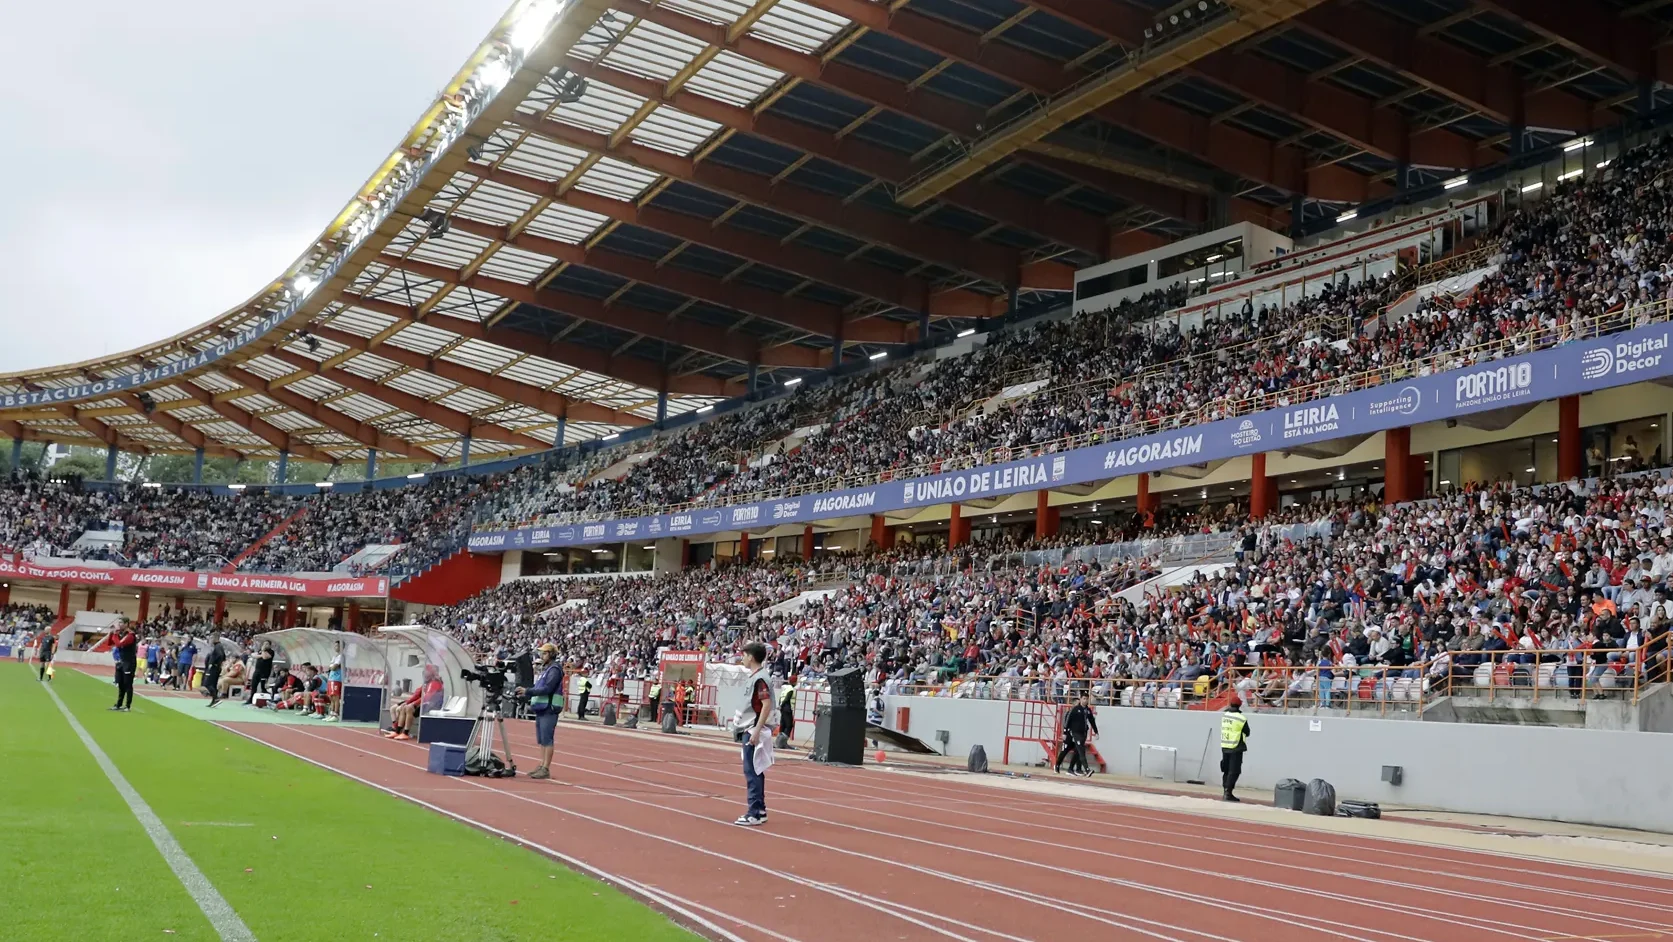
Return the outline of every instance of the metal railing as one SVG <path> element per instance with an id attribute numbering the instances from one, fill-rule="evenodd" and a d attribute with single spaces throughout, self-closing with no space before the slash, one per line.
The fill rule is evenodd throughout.
<path id="1" fill-rule="evenodd" d="M 1094 705 L 1188 709 L 1219 709 L 1235 693 L 1248 710 L 1290 712 L 1342 711 L 1355 715 L 1422 714 L 1426 706 L 1444 697 L 1467 698 L 1480 702 L 1561 703 L 1578 706 L 1601 698 L 1635 705 L 1650 685 L 1668 682 L 1672 662 L 1666 656 L 1647 661 L 1636 649 L 1522 649 L 1497 651 L 1460 651 L 1443 658 L 1398 667 L 1238 666 L 1192 678 L 1034 678 L 977 674 L 949 676 L 939 681 L 886 685 L 884 692 L 906 696 L 993 700 L 1026 700 L 1067 703 L 1084 694 Z"/>

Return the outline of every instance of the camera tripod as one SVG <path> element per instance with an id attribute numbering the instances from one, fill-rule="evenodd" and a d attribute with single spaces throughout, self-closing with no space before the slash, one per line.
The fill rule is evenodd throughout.
<path id="1" fill-rule="evenodd" d="M 503 715 L 500 710 L 489 704 L 485 704 L 473 726 L 470 742 L 467 748 L 465 768 L 466 774 L 494 778 L 509 778 L 516 776 L 516 766 L 510 752 L 509 740 L 506 734 Z M 504 753 L 503 760 L 496 752 L 496 744 Z"/>

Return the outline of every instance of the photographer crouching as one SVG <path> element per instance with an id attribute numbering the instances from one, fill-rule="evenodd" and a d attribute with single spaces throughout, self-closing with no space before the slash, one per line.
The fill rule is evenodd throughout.
<path id="1" fill-rule="evenodd" d="M 537 742 L 541 752 L 541 764 L 528 775 L 532 779 L 550 779 L 549 767 L 555 747 L 555 730 L 561 706 L 563 671 L 556 659 L 557 647 L 547 642 L 538 648 L 540 673 L 532 688 L 517 688 L 516 692 L 519 697 L 527 696 L 530 708 L 534 715 Z"/>

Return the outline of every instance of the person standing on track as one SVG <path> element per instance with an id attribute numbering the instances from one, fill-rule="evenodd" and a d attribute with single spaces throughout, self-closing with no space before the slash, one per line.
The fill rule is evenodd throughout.
<path id="1" fill-rule="evenodd" d="M 341 715 L 344 673 L 344 657 L 342 640 L 333 641 L 333 657 L 326 674 L 327 685 L 326 690 L 329 702 L 328 712 L 324 719 L 327 723 L 340 721 Z"/>
<path id="2" fill-rule="evenodd" d="M 549 767 L 555 747 L 555 733 L 562 693 L 563 669 L 556 661 L 557 647 L 550 642 L 539 647 L 539 664 L 541 671 L 531 689 L 517 688 L 518 697 L 527 696 L 535 720 L 537 744 L 541 752 L 541 762 L 528 776 L 532 779 L 550 779 Z"/>
<path id="3" fill-rule="evenodd" d="M 795 715 L 795 677 L 787 677 L 780 690 L 778 699 L 779 713 L 779 731 L 784 736 L 787 742 L 794 737 Z"/>
<path id="4" fill-rule="evenodd" d="M 47 674 L 54 656 L 56 645 L 56 637 L 50 630 L 41 634 L 37 647 L 38 673 L 38 681 L 44 681 L 48 679 Z"/>
<path id="5" fill-rule="evenodd" d="M 209 646 L 205 656 L 205 664 L 203 678 L 205 689 L 211 699 L 208 705 L 211 709 L 220 702 L 220 677 L 225 661 L 225 652 L 221 644 L 220 630 L 212 630 L 209 639 Z"/>
<path id="6" fill-rule="evenodd" d="M 747 811 L 733 823 L 743 826 L 760 826 L 766 824 L 765 773 L 756 771 L 755 754 L 770 728 L 774 704 L 767 670 L 764 665 L 767 654 L 766 646 L 760 642 L 750 642 L 743 647 L 743 666 L 751 672 L 748 683 L 751 693 L 749 727 L 738 732 L 739 740 L 742 744 L 742 762 L 746 783 Z"/>
<path id="7" fill-rule="evenodd" d="M 116 655 L 115 676 L 118 693 L 117 699 L 111 710 L 125 712 L 130 711 L 137 668 L 139 636 L 125 620 L 112 637 L 112 645 Z"/>
<path id="8" fill-rule="evenodd" d="M 1241 700 L 1234 696 L 1230 700 L 1221 718 L 1222 771 L 1223 801 L 1240 802 L 1234 791 L 1239 777 L 1250 731 L 1248 722 L 1241 712 Z"/>
<path id="9" fill-rule="evenodd" d="M 246 705 L 253 704 L 256 693 L 261 690 L 271 679 L 274 654 L 270 641 L 262 641 L 260 649 L 256 654 L 251 671 L 251 680 L 247 688 L 245 700 Z"/>
<path id="10" fill-rule="evenodd" d="M 578 675 L 579 697 L 577 709 L 577 719 L 585 722 L 592 684 L 590 677 L 583 669 Z"/>
<path id="11" fill-rule="evenodd" d="M 1070 758 L 1070 774 L 1090 777 L 1093 773 L 1088 760 L 1087 743 L 1089 736 L 1096 737 L 1098 733 L 1096 718 L 1085 694 L 1081 694 L 1065 717 L 1063 727 L 1063 740 L 1054 771 L 1061 773 L 1064 757 Z"/>

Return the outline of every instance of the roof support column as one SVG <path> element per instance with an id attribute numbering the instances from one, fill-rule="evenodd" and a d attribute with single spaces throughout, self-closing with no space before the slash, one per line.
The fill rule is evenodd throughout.
<path id="1" fill-rule="evenodd" d="M 470 462 L 470 453 L 472 437 L 468 431 L 461 435 L 461 445 L 460 468 L 468 467 Z"/>
<path id="2" fill-rule="evenodd" d="M 554 448 L 562 448 L 565 444 L 567 420 L 567 416 L 559 416 L 554 435 Z"/>
<path id="3" fill-rule="evenodd" d="M 11 455 L 11 463 L 10 467 L 14 472 L 20 466 L 22 453 L 23 440 L 20 438 L 14 438 L 12 442 Z"/>
<path id="4" fill-rule="evenodd" d="M 105 465 L 105 481 L 116 481 L 116 469 L 118 453 L 117 446 L 113 443 L 107 445 L 107 449 Z"/>
<path id="5" fill-rule="evenodd" d="M 369 481 L 375 478 L 377 470 L 377 450 L 374 448 L 368 448 L 364 476 L 365 481 Z"/>
<path id="6" fill-rule="evenodd" d="M 280 449 L 275 476 L 275 482 L 280 485 L 287 483 L 288 473 L 289 452 L 285 449 Z"/>
<path id="7" fill-rule="evenodd" d="M 668 409 L 668 392 L 663 390 L 658 393 L 657 401 L 656 428 L 659 430 L 663 429 L 666 422 Z"/>
<path id="8" fill-rule="evenodd" d="M 1269 481 L 1266 471 L 1266 453 L 1260 452 L 1251 456 L 1250 487 L 1250 516 L 1257 519 L 1266 517 L 1271 508 L 1271 493 L 1269 487 Z"/>
<path id="9" fill-rule="evenodd" d="M 1410 467 L 1410 427 L 1389 429 L 1385 434 L 1384 489 L 1384 505 L 1394 505 L 1411 499 L 1408 487 L 1408 478 Z"/>
<path id="10" fill-rule="evenodd" d="M 927 349 L 931 346 L 930 333 L 930 313 L 927 305 L 918 312 L 918 342 L 917 346 L 921 349 Z"/>
<path id="11" fill-rule="evenodd" d="M 202 447 L 197 447 L 194 454 L 193 477 L 192 484 L 202 484 L 204 462 L 205 458 L 205 449 Z"/>
<path id="12" fill-rule="evenodd" d="M 759 372 L 759 363 L 755 361 L 751 361 L 748 366 L 748 374 L 746 390 L 746 399 L 753 401 L 756 395 L 756 390 Z"/>

